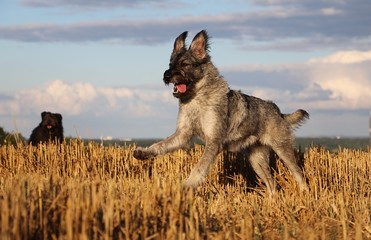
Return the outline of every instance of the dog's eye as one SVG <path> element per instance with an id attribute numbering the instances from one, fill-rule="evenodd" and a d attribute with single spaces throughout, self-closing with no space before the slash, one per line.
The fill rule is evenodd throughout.
<path id="1" fill-rule="evenodd" d="M 181 65 L 183 67 L 185 67 L 191 65 L 191 63 L 184 61 L 186 62 L 182 62 Z"/>

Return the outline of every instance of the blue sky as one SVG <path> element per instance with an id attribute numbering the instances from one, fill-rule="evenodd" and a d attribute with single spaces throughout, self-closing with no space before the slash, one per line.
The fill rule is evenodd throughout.
<path id="1" fill-rule="evenodd" d="M 179 1 L 157 0 L 146 1 L 110 0 L 105 1 L 91 0 L 5 0 L 0 2 L 0 125 L 8 131 L 20 131 L 26 138 L 40 121 L 40 113 L 45 110 L 62 113 L 66 136 L 92 138 L 107 136 L 126 138 L 166 137 L 174 131 L 177 113 L 177 100 L 171 96 L 172 88 L 163 84 L 162 76 L 167 67 L 174 40 L 183 31 L 189 30 L 188 44 L 199 30 L 207 29 L 212 38 L 210 53 L 213 61 L 232 88 L 241 90 L 247 94 L 275 101 L 284 113 L 301 108 L 307 109 L 312 118 L 295 133 L 299 136 L 368 136 L 368 117 L 371 109 L 371 26 L 371 2 L 367 0 L 344 1 L 340 0 L 259 0 Z"/>

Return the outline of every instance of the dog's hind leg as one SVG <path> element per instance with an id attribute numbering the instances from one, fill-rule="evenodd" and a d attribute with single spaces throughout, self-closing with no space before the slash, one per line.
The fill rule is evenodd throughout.
<path id="1" fill-rule="evenodd" d="M 294 150 L 291 143 L 286 143 L 284 144 L 272 146 L 273 149 L 276 153 L 282 160 L 286 166 L 290 170 L 299 186 L 300 190 L 307 190 L 308 188 L 302 171 L 298 165 L 296 159 L 295 155 Z"/>
<path id="2" fill-rule="evenodd" d="M 204 153 L 201 159 L 200 160 L 192 170 L 190 174 L 185 183 L 185 186 L 188 187 L 196 188 L 200 183 L 204 182 L 204 181 L 208 174 L 210 166 L 213 164 L 220 150 L 220 145 L 219 145 L 215 143 L 211 143 L 213 144 L 206 144 Z"/>
<path id="3" fill-rule="evenodd" d="M 248 149 L 249 153 L 249 160 L 251 164 L 251 165 L 255 172 L 262 180 L 265 184 L 270 195 L 274 195 L 273 194 L 276 188 L 276 183 L 273 178 L 271 172 L 270 168 L 269 163 L 270 148 L 267 146 L 259 145 L 255 145 Z"/>

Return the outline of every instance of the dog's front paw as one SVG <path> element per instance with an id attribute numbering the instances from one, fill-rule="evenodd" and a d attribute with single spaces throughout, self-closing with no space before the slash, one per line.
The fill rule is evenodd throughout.
<path id="1" fill-rule="evenodd" d="M 137 147 L 134 151 L 133 154 L 134 158 L 135 158 L 139 160 L 145 160 L 155 157 L 155 153 L 154 155 L 148 148 Z"/>
<path id="2" fill-rule="evenodd" d="M 192 171 L 190 175 L 187 179 L 184 184 L 185 187 L 196 189 L 199 185 L 205 181 L 206 177 L 202 174 L 196 171 Z"/>

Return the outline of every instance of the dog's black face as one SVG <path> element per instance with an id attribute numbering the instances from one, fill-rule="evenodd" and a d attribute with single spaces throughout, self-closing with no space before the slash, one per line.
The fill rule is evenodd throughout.
<path id="1" fill-rule="evenodd" d="M 57 128 L 58 129 L 62 128 L 62 115 L 58 113 L 44 112 L 42 112 L 41 116 L 42 118 L 41 127 L 50 132 L 54 132 Z"/>
<path id="2" fill-rule="evenodd" d="M 193 98 L 196 93 L 195 88 L 195 84 L 204 77 L 204 70 L 207 63 L 211 60 L 207 52 L 208 48 L 208 36 L 206 31 L 200 31 L 194 38 L 188 50 L 187 48 L 186 50 L 185 41 L 187 35 L 186 31 L 176 38 L 173 51 L 170 60 L 169 69 L 164 72 L 163 80 L 167 86 L 170 83 L 174 84 L 173 96 L 180 99 L 183 102 Z"/>
<path id="3" fill-rule="evenodd" d="M 42 120 L 39 124 L 32 132 L 30 137 L 29 142 L 30 143 L 35 146 L 40 143 L 43 142 L 55 141 L 63 142 L 64 138 L 63 134 L 62 115 L 58 113 L 44 112 L 41 113 L 41 116 Z"/>

